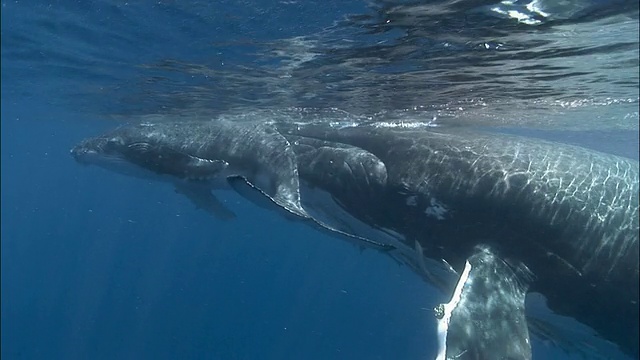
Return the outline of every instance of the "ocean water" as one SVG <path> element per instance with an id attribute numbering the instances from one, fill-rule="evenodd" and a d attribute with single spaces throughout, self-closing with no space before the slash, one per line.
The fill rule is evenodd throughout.
<path id="1" fill-rule="evenodd" d="M 639 55 L 638 51 L 638 1 L 257 1 L 104 1 L 2 2 L 1 211 L 1 358 L 5 359 L 434 359 L 436 322 L 431 309 L 448 298 L 406 268 L 372 250 L 363 250 L 257 207 L 231 192 L 219 196 L 240 216 L 232 221 L 222 222 L 199 210 L 165 184 L 129 178 L 94 167 L 80 166 L 68 154 L 77 141 L 122 124 L 165 118 L 179 119 L 250 116 L 327 119 L 429 121 L 438 126 L 473 126 L 574 144 L 638 160 Z M 580 358 L 552 342 L 533 339 L 534 358 Z M 625 358 L 613 350 L 609 358 Z"/>

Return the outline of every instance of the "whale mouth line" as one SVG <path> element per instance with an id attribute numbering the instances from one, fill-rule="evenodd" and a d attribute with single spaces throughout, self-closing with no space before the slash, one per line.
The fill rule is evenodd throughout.
<path id="1" fill-rule="evenodd" d="M 78 146 L 71 149 L 70 153 L 78 163 L 85 165 L 95 164 L 100 162 L 115 163 L 123 163 L 127 161 L 124 158 L 118 154 L 111 154 L 100 151 L 103 149 L 96 149 Z"/>

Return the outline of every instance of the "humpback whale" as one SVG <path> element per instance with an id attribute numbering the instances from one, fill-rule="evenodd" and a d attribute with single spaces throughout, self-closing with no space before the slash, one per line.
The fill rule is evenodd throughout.
<path id="1" fill-rule="evenodd" d="M 260 198 L 289 216 L 309 221 L 312 225 L 382 251 L 416 271 L 419 275 L 451 294 L 451 301 L 434 309 L 439 331 L 439 359 L 531 358 L 529 332 L 538 333 L 534 319 L 525 316 L 525 294 L 542 294 L 552 312 L 574 319 L 592 329 L 630 355 L 638 357 L 638 231 L 639 183 L 637 162 L 577 147 L 537 140 L 464 129 L 439 129 L 390 123 L 353 124 L 349 123 L 234 122 L 218 120 L 206 122 L 167 122 L 125 126 L 103 135 L 84 140 L 70 151 L 79 163 L 94 163 L 123 173 L 168 179 L 203 208 L 228 219 L 235 215 L 216 201 L 212 191 L 228 187 L 259 203 Z"/>

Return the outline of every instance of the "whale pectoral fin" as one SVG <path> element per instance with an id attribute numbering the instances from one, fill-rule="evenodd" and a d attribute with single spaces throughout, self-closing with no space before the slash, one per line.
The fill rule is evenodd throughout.
<path id="1" fill-rule="evenodd" d="M 381 243 L 336 229 L 316 219 L 310 215 L 302 208 L 288 207 L 270 196 L 242 176 L 228 176 L 227 180 L 231 187 L 239 194 L 259 207 L 269 210 L 274 210 L 282 214 L 286 218 L 292 220 L 303 220 L 316 229 L 335 236 L 339 236 L 358 245 L 361 245 L 383 251 L 389 251 L 396 248 L 391 245 Z"/>
<path id="2" fill-rule="evenodd" d="M 261 189 L 242 176 L 227 176 L 227 181 L 232 188 L 240 195 L 256 205 L 264 209 L 277 211 L 289 219 L 309 218 L 309 215 L 300 207 L 293 206 L 293 205 L 276 200 Z"/>
<path id="3" fill-rule="evenodd" d="M 230 220 L 236 218 L 236 214 L 227 208 L 216 196 L 212 194 L 210 186 L 204 183 L 200 183 L 189 181 L 176 181 L 174 184 L 176 192 L 185 196 L 198 208 L 208 212 L 220 220 Z"/>
<path id="4" fill-rule="evenodd" d="M 487 248 L 479 248 L 466 262 L 465 267 L 459 279 L 450 302 L 438 306 L 435 310 L 438 321 L 439 344 L 438 359 L 531 359 L 531 348 L 525 312 L 525 297 L 531 275 L 524 265 L 512 266 L 496 256 Z"/>

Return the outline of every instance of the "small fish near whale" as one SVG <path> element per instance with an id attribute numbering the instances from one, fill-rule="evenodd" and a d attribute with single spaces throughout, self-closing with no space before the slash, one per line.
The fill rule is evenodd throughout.
<path id="1" fill-rule="evenodd" d="M 95 164 L 125 174 L 167 180 L 200 207 L 226 220 L 236 215 L 215 199 L 214 191 L 231 188 L 258 204 L 266 206 L 357 243 L 383 251 L 451 295 L 451 302 L 435 307 L 439 338 L 438 359 L 532 358 L 529 332 L 554 337 L 535 325 L 536 319 L 526 314 L 525 297 L 541 293 L 550 311 L 585 325 L 629 355 L 638 357 L 638 282 L 639 180 L 638 162 L 569 145 L 463 129 L 442 129 L 386 123 L 355 124 L 349 123 L 236 122 L 219 120 L 204 122 L 166 122 L 124 126 L 104 135 L 84 140 L 70 151 L 80 163 Z"/>

